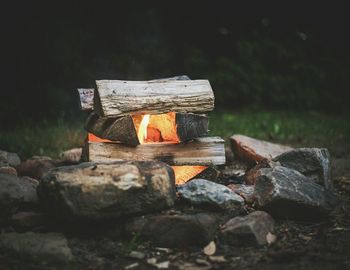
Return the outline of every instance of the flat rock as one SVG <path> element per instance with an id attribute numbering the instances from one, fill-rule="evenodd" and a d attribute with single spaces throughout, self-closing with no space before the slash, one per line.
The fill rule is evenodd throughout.
<path id="1" fill-rule="evenodd" d="M 1 167 L 0 165 L 0 173 L 9 174 L 16 176 L 17 176 L 17 172 L 16 169 L 10 166 L 3 166 Z"/>
<path id="2" fill-rule="evenodd" d="M 80 218 L 84 218 L 94 220 L 99 220 L 109 218 L 117 218 L 126 215 L 147 213 L 168 208 L 174 204 L 175 196 L 175 183 L 174 174 L 171 167 L 161 162 L 149 161 L 141 162 L 88 163 L 82 163 L 78 165 L 64 166 L 50 170 L 43 178 L 39 185 L 38 190 L 39 196 L 43 203 L 48 207 L 47 211 Z"/>
<path id="3" fill-rule="evenodd" d="M 16 167 L 19 176 L 27 176 L 40 180 L 47 171 L 51 169 L 61 165 L 61 162 L 47 157 L 31 157 L 33 158 L 26 160 Z"/>
<path id="4" fill-rule="evenodd" d="M 221 230 L 221 237 L 222 241 L 226 244 L 240 246 L 246 246 L 267 245 L 268 241 L 267 237 L 269 233 L 271 234 L 274 230 L 274 221 L 272 217 L 267 213 L 262 211 L 256 211 L 244 217 L 236 217 L 231 219 L 226 223 L 223 226 Z"/>
<path id="5" fill-rule="evenodd" d="M 21 162 L 20 158 L 19 157 L 16 153 L 7 152 L 7 151 L 0 150 L 0 167 L 1 165 L 3 166 L 7 165 L 13 167 L 14 167 L 18 166 Z"/>
<path id="6" fill-rule="evenodd" d="M 218 222 L 216 216 L 208 213 L 186 214 L 182 214 L 158 214 L 135 218 L 126 224 L 126 229 L 129 234 L 139 235 L 151 241 L 156 245 L 161 247 L 176 248 L 181 248 L 195 246 L 203 247 L 213 240 L 217 229 L 218 229 Z"/>
<path id="7" fill-rule="evenodd" d="M 65 264 L 73 260 L 73 256 L 69 247 L 66 238 L 62 234 L 52 233 L 43 234 L 30 232 L 25 233 L 12 233 L 0 234 L 0 247 L 3 251 L 8 252 L 14 253 L 23 258 L 24 256 L 33 261 L 37 262 L 42 265 L 53 263 L 60 263 Z"/>
<path id="8" fill-rule="evenodd" d="M 311 178 L 317 183 L 329 189 L 333 189 L 333 183 L 331 179 L 331 168 L 330 155 L 329 151 L 325 148 L 298 148 L 284 153 L 274 158 L 273 160 L 280 163 L 282 166 L 290 168 L 298 171 L 306 176 Z"/>
<path id="9" fill-rule="evenodd" d="M 203 179 L 194 179 L 182 185 L 178 186 L 177 188 L 180 198 L 184 199 L 193 205 L 212 207 L 218 209 L 228 211 L 232 211 L 236 212 L 240 210 L 243 206 L 244 202 L 243 198 L 235 193 L 227 187 L 223 185 L 219 184 Z"/>
<path id="10" fill-rule="evenodd" d="M 271 159 L 285 152 L 294 149 L 290 147 L 278 144 L 271 143 L 266 141 L 255 139 L 247 136 L 241 135 L 235 135 L 231 137 L 230 136 L 230 140 L 233 152 L 239 159 L 252 163 L 260 162 L 264 159 Z"/>
<path id="11" fill-rule="evenodd" d="M 280 166 L 275 166 L 272 168 L 263 168 L 258 171 L 255 186 L 254 196 L 256 199 L 257 206 L 264 209 L 274 216 L 301 219 L 321 219 L 326 217 L 334 208 L 337 203 L 337 200 L 333 193 L 321 186 L 317 184 L 311 179 L 307 177 L 295 170 Z"/>
<path id="12" fill-rule="evenodd" d="M 244 199 L 246 203 L 252 204 L 254 201 L 254 187 L 253 185 L 239 184 L 229 184 L 227 187 L 231 189 L 234 192 L 239 195 Z"/>

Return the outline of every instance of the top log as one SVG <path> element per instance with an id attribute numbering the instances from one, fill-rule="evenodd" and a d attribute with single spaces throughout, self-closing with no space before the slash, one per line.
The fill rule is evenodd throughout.
<path id="1" fill-rule="evenodd" d="M 96 80 L 97 89 L 94 96 L 94 109 L 100 116 L 109 117 L 117 117 L 138 114 L 157 114 L 171 112 L 194 113 L 211 111 L 214 107 L 214 95 L 212 89 L 208 80 L 168 80 L 138 81 L 104 80 Z"/>
<path id="2" fill-rule="evenodd" d="M 94 96 L 94 91 L 96 91 L 92 88 L 80 88 L 76 89 L 78 90 L 80 100 L 79 101 L 80 109 L 83 110 L 93 110 L 93 106 L 94 100 L 93 102 Z M 190 80 L 190 78 L 186 75 L 176 75 L 178 76 L 163 78 L 151 80 L 151 82 L 157 81 L 161 82 L 165 82 L 173 80 Z"/>

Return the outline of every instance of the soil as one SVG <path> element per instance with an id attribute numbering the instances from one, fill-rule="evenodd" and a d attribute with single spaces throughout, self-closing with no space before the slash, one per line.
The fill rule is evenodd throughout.
<path id="1" fill-rule="evenodd" d="M 310 270 L 315 269 L 319 270 L 336 269 L 350 269 L 350 144 L 342 144 L 342 145 L 329 148 L 331 153 L 332 161 L 332 175 L 337 193 L 341 199 L 341 203 L 329 220 L 317 223 L 304 223 L 285 220 L 276 220 L 276 229 L 274 233 L 277 237 L 276 241 L 267 247 L 235 247 L 222 245 L 219 239 L 216 239 L 216 253 L 212 256 L 205 255 L 201 249 L 178 250 L 154 247 L 150 243 L 141 241 L 137 236 L 126 241 L 115 240 L 119 237 L 107 236 L 102 234 L 88 237 L 75 237 L 67 235 L 71 249 L 77 260 L 75 264 L 64 269 L 160 269 L 169 262 L 169 269 L 197 270 L 212 269 L 238 269 L 242 270 L 255 269 L 263 270 L 284 269 L 306 269 Z M 0 269 L 52 269 L 26 263 L 20 263 L 14 258 L 6 257 L 0 254 Z M 130 254 L 132 250 L 140 253 L 134 253 Z M 134 258 L 138 256 L 145 258 Z"/>

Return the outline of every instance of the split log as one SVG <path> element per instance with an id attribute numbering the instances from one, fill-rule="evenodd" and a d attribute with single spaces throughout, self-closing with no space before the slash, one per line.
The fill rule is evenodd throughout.
<path id="1" fill-rule="evenodd" d="M 139 144 L 137 135 L 132 118 L 131 116 L 126 116 L 118 118 L 111 118 L 99 117 L 96 113 L 92 112 L 88 118 L 85 124 L 85 128 L 88 132 L 92 133 L 97 136 L 97 137 L 114 141 L 119 141 L 131 145 L 135 145 Z"/>
<path id="2" fill-rule="evenodd" d="M 80 88 L 76 90 L 78 90 L 80 101 L 79 103 L 81 111 L 82 110 L 93 110 L 94 90 L 93 88 Z"/>
<path id="3" fill-rule="evenodd" d="M 94 91 L 96 91 L 92 88 L 80 88 L 76 90 L 78 90 L 80 101 L 79 103 L 81 111 L 82 110 L 93 110 L 93 106 L 94 100 L 93 102 L 94 96 Z M 161 82 L 165 82 L 171 80 L 190 80 L 190 78 L 186 75 L 178 75 L 180 76 L 176 76 L 167 78 L 163 78 L 159 79 L 151 80 L 151 82 L 157 81 Z"/>
<path id="4" fill-rule="evenodd" d="M 156 141 L 165 141 L 182 142 L 197 138 L 206 135 L 208 132 L 208 127 L 209 121 L 208 116 L 188 113 L 167 113 L 169 114 L 151 115 L 150 118 L 149 127 L 159 133 Z M 113 141 L 117 141 L 134 146 L 140 144 L 137 133 L 142 117 L 141 115 L 129 116 L 125 116 L 118 118 L 112 118 L 100 117 L 96 114 L 92 113 L 87 120 L 85 127 L 87 131 L 101 138 Z M 151 137 L 149 141 L 153 141 Z"/>
<path id="5" fill-rule="evenodd" d="M 221 165 L 225 163 L 225 159 L 224 140 L 218 137 L 202 137 L 191 141 L 179 144 L 167 143 L 142 144 L 135 147 L 130 146 L 120 143 L 112 142 L 104 143 L 88 142 L 86 145 L 87 155 L 86 160 L 98 162 L 112 161 L 135 160 L 141 161 L 144 160 L 157 160 L 162 161 L 171 165 Z"/>
<path id="6" fill-rule="evenodd" d="M 136 114 L 159 114 L 169 112 L 205 112 L 213 110 L 214 106 L 214 95 L 212 89 L 208 80 L 186 80 L 180 81 L 176 80 L 160 81 L 131 81 L 109 80 L 96 80 L 97 89 L 94 95 L 94 109 L 99 115 L 107 117 L 117 117 Z"/>

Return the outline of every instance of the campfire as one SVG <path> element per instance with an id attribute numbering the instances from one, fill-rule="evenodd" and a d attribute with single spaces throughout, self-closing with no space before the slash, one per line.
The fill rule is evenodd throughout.
<path id="1" fill-rule="evenodd" d="M 214 105 L 214 96 L 208 80 L 178 80 L 174 78 L 142 82 L 132 81 L 97 81 L 97 89 L 79 89 L 82 110 L 94 110 L 88 118 L 85 125 L 88 135 L 85 151 L 85 160 L 102 162 L 109 161 L 134 160 L 157 160 L 162 161 L 172 166 L 175 176 L 176 184 L 182 184 L 204 172 L 209 166 L 225 164 L 224 140 L 217 137 L 206 137 L 208 130 L 208 117 L 204 113 L 213 109 Z"/>

